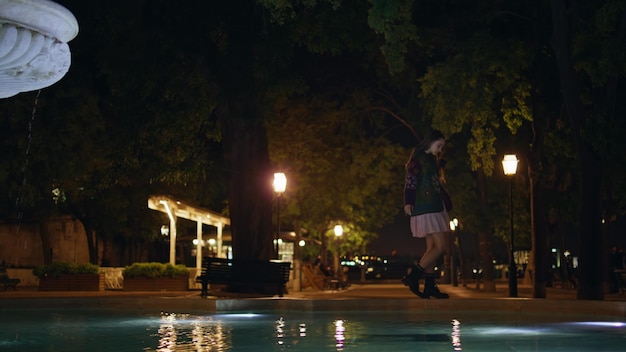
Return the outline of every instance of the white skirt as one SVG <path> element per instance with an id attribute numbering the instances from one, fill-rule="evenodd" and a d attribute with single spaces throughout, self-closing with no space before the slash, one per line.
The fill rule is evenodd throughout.
<path id="1" fill-rule="evenodd" d="M 413 237 L 422 238 L 429 234 L 445 232 L 450 232 L 450 219 L 444 205 L 444 209 L 442 212 L 434 213 L 428 213 L 410 217 L 410 226 Z"/>

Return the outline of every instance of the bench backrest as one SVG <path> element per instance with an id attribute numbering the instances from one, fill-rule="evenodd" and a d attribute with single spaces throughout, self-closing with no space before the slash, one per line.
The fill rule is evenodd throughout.
<path id="1" fill-rule="evenodd" d="M 285 262 L 244 260 L 217 258 L 205 258 L 202 269 L 201 276 L 207 277 L 211 281 L 231 281 L 244 280 L 248 282 L 277 283 L 285 283 L 289 281 L 290 267 L 290 262 Z"/>

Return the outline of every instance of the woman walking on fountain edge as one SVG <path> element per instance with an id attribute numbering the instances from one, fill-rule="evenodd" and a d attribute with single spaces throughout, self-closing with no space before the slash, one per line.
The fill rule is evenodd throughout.
<path id="1" fill-rule="evenodd" d="M 449 298 L 448 294 L 440 292 L 435 282 L 434 267 L 437 259 L 444 253 L 446 246 L 447 234 L 450 230 L 449 217 L 444 203 L 442 183 L 443 179 L 439 159 L 446 141 L 440 131 L 432 130 L 419 145 L 415 147 L 406 166 L 406 171 L 404 191 L 404 211 L 410 218 L 410 226 L 413 237 L 426 238 L 426 251 L 417 265 L 413 266 L 411 272 L 402 279 L 403 284 L 407 286 L 413 293 L 422 298 Z M 419 280 L 423 275 L 425 283 L 423 292 L 419 292 Z"/>

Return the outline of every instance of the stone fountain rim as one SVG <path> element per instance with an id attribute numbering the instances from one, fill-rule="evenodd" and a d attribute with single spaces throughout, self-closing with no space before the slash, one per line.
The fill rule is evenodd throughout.
<path id="1" fill-rule="evenodd" d="M 0 0 L 0 23 L 11 23 L 32 30 L 36 31 L 65 43 L 68 42 L 77 36 L 79 29 L 78 22 L 72 13 L 64 7 L 50 0 Z"/>

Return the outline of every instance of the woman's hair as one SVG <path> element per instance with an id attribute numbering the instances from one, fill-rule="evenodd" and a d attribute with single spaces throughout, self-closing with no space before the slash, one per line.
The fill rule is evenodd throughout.
<path id="1" fill-rule="evenodd" d="M 424 152 L 436 141 L 442 139 L 446 140 L 443 135 L 440 131 L 436 130 L 431 130 L 426 136 L 411 152 L 409 159 L 405 165 L 406 168 L 408 168 L 412 158 L 416 153 L 420 152 Z"/>
<path id="2" fill-rule="evenodd" d="M 421 142 L 416 146 L 415 150 L 420 151 L 425 151 L 436 141 L 442 139 L 446 140 L 445 139 L 443 135 L 440 131 L 436 130 L 431 130 Z"/>

